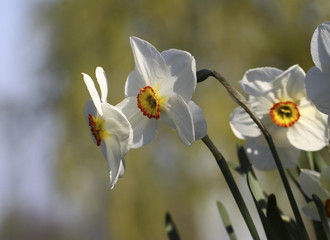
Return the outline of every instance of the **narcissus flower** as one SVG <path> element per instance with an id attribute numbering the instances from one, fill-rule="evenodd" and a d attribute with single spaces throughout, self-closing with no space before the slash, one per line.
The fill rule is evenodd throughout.
<path id="1" fill-rule="evenodd" d="M 326 167 L 321 173 L 315 171 L 304 169 L 302 169 L 299 179 L 299 183 L 303 192 L 310 198 L 312 199 L 312 195 L 314 194 L 318 196 L 324 204 L 325 209 L 330 222 L 330 166 Z M 316 206 L 314 202 L 315 201 L 311 201 L 302 208 L 303 211 L 306 215 L 314 220 L 320 221 L 320 217 Z"/>
<path id="2" fill-rule="evenodd" d="M 325 114 L 330 115 L 330 56 L 330 22 L 325 22 L 318 26 L 314 33 L 312 37 L 311 44 L 311 53 L 315 66 L 308 71 L 306 75 L 305 81 L 307 93 L 310 98 L 314 103 L 319 110 Z"/>
<path id="3" fill-rule="evenodd" d="M 326 115 L 319 112 L 307 97 L 304 86 L 304 81 L 305 73 L 297 64 L 284 71 L 271 67 L 253 69 L 246 72 L 243 79 L 240 83 L 243 89 L 249 96 L 249 103 L 257 115 L 271 134 L 281 160 L 284 167 L 289 168 L 297 166 L 300 150 L 311 151 L 316 151 L 321 149 L 327 144 L 328 138 L 328 132 L 326 120 Z M 246 149 L 251 161 L 255 167 L 261 170 L 273 170 L 276 166 L 268 146 L 260 130 L 246 112 L 241 107 L 237 107 L 231 115 L 231 126 L 233 131 L 237 137 L 248 140 L 246 144 Z"/>
<path id="4" fill-rule="evenodd" d="M 118 108 L 107 103 L 107 96 L 108 88 L 106 76 L 104 70 L 100 67 L 96 67 L 96 76 L 101 92 L 101 98 L 100 98 L 93 81 L 88 75 L 83 73 L 84 80 L 92 99 L 93 100 L 88 100 L 85 106 L 85 116 L 91 132 L 93 139 L 97 146 L 100 146 L 103 154 L 107 161 L 109 170 L 110 180 L 110 188 L 113 188 L 119 177 L 124 176 L 125 168 L 124 156 L 129 151 L 133 136 L 132 135 L 132 129 L 130 124 L 126 117 Z"/>
<path id="5" fill-rule="evenodd" d="M 178 135 L 182 142 L 188 145 L 206 135 L 206 122 L 203 116 L 202 111 L 191 99 L 196 87 L 196 71 L 195 60 L 190 53 L 184 51 L 173 49 L 167 50 L 160 53 L 149 43 L 136 37 L 131 37 L 130 39 L 135 61 L 135 69 L 130 74 L 126 82 L 125 91 L 126 99 L 117 105 L 127 117 L 131 124 L 133 129 L 133 142 L 132 147 L 136 148 L 143 146 L 151 141 L 155 136 L 158 126 L 159 119 L 177 131 Z"/>

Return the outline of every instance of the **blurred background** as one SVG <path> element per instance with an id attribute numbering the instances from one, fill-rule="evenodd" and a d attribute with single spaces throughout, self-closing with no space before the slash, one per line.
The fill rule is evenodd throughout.
<path id="1" fill-rule="evenodd" d="M 129 42 L 129 36 L 137 36 L 150 42 L 160 51 L 173 48 L 189 51 L 196 59 L 198 69 L 216 69 L 236 87 L 244 72 L 254 67 L 271 66 L 284 70 L 298 63 L 306 72 L 313 64 L 310 55 L 310 42 L 313 31 L 323 21 L 329 20 L 330 2 L 326 0 L 268 0 L 180 0 L 135 0 L 15 0 L 3 2 L 0 12 L 0 28 L 2 35 L 0 39 L 0 120 L 0 239 L 77 239 L 81 240 L 100 239 L 168 239 L 164 228 L 165 212 L 170 211 L 183 239 L 228 239 L 216 208 L 216 200 L 223 202 L 228 210 L 239 239 L 252 239 L 213 157 L 200 140 L 189 147 L 183 145 L 173 130 L 162 124 L 154 141 L 141 149 L 131 150 L 126 157 L 126 174 L 118 182 L 113 190 L 109 189 L 107 165 L 100 150 L 93 142 L 83 115 L 84 106 L 89 95 L 82 79 L 81 71 L 95 79 L 95 68 L 100 65 L 105 69 L 109 83 L 109 102 L 114 105 L 124 99 L 124 86 L 127 76 L 134 68 L 134 61 Z M 229 115 L 236 106 L 224 89 L 214 80 L 210 79 L 198 85 L 193 100 L 202 108 L 208 124 L 208 133 L 228 161 L 236 161 L 236 140 L 229 126 Z M 267 192 L 280 192 L 283 187 L 275 170 L 269 173 L 258 173 Z M 257 216 L 246 185 L 241 177 L 234 173 L 244 196 L 254 215 Z M 280 207 L 292 216 L 285 195 L 277 194 Z M 257 217 L 255 217 L 261 236 L 265 237 Z"/>

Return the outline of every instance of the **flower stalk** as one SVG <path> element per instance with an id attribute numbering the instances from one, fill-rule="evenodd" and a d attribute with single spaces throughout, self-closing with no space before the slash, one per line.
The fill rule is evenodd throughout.
<path id="1" fill-rule="evenodd" d="M 286 192 L 293 212 L 298 226 L 300 229 L 299 233 L 301 234 L 300 239 L 309 239 L 308 236 L 307 231 L 304 224 L 292 191 L 287 178 L 283 167 L 277 152 L 273 141 L 271 136 L 268 131 L 258 117 L 254 113 L 244 96 L 241 94 L 227 82 L 225 78 L 217 72 L 213 70 L 204 69 L 197 72 L 197 82 L 201 82 L 205 80 L 211 76 L 217 79 L 226 89 L 232 98 L 245 110 L 260 129 L 264 136 L 269 146 L 279 172 Z"/>
<path id="2" fill-rule="evenodd" d="M 221 153 L 219 151 L 211 140 L 208 135 L 207 135 L 202 138 L 202 140 L 206 146 L 207 146 L 214 156 L 219 167 L 229 187 L 236 202 L 243 217 L 252 236 L 255 240 L 260 238 L 257 231 L 253 221 L 247 207 L 239 190 L 227 163 L 225 159 Z"/>

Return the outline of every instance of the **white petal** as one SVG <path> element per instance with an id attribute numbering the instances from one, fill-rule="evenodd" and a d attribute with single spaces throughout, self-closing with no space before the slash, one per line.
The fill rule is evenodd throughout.
<path id="1" fill-rule="evenodd" d="M 273 87 L 276 93 L 278 99 L 292 100 L 297 101 L 301 98 L 306 96 L 305 85 L 304 87 L 305 72 L 298 65 L 294 65 L 288 69 L 278 76 L 274 82 Z"/>
<path id="2" fill-rule="evenodd" d="M 121 148 L 120 143 L 116 135 L 112 135 L 102 140 L 101 147 L 103 154 L 107 161 L 109 170 L 110 180 L 110 188 L 112 189 L 117 181 L 119 176 L 120 171 L 119 171 L 121 159 L 123 157 L 121 153 Z"/>
<path id="3" fill-rule="evenodd" d="M 322 171 L 320 175 L 320 182 L 322 187 L 327 191 L 328 191 L 329 196 L 330 194 L 330 166 L 329 166 L 323 170 Z M 329 199 L 330 197 L 330 196 L 328 197 Z"/>
<path id="4" fill-rule="evenodd" d="M 167 72 L 165 61 L 161 55 L 154 46 L 147 42 L 143 40 L 136 37 L 130 37 L 131 46 L 133 51 L 135 62 L 135 67 L 141 74 L 147 84 L 147 85 L 154 86 L 158 84 L 166 75 L 166 70 Z"/>
<path id="5" fill-rule="evenodd" d="M 329 92 L 330 88 L 330 73 L 324 73 L 320 71 L 317 67 L 313 67 L 307 72 L 305 80 L 306 89 L 308 97 L 309 97 L 320 111 L 329 115 L 330 113 L 330 96 Z"/>
<path id="6" fill-rule="evenodd" d="M 195 134 L 194 130 L 193 119 L 190 112 L 189 111 L 187 103 L 185 102 L 181 96 L 175 95 L 168 98 L 164 111 L 160 114 L 166 114 L 172 120 L 176 127 L 176 130 L 180 139 L 183 143 L 187 145 L 191 145 L 195 140 Z"/>
<path id="7" fill-rule="evenodd" d="M 93 81 L 89 75 L 82 73 L 83 75 L 84 81 L 86 85 L 91 97 L 98 112 L 102 117 L 103 113 L 101 107 L 101 103 L 99 95 L 96 89 Z"/>
<path id="8" fill-rule="evenodd" d="M 327 119 L 326 115 L 320 113 L 306 98 L 301 100 L 301 106 L 299 106 L 300 116 L 299 120 L 292 126 L 288 128 L 287 136 L 291 144 L 297 148 L 307 151 L 316 151 L 321 149 L 327 144 L 328 140 L 328 132 Z"/>
<path id="9" fill-rule="evenodd" d="M 89 127 L 90 130 L 89 121 L 89 114 L 90 114 L 96 118 L 97 116 L 97 111 L 93 102 L 90 98 L 89 101 L 88 99 L 85 105 L 84 114 L 84 115 L 87 123 Z M 95 144 L 97 144 L 97 142 L 93 136 L 92 137 L 92 138 Z"/>
<path id="10" fill-rule="evenodd" d="M 327 199 L 328 194 L 327 193 L 322 187 L 320 184 L 320 175 L 318 172 L 306 169 L 301 169 L 301 173 L 299 177 L 299 183 L 301 187 L 303 192 L 309 197 L 310 197 L 311 199 L 313 194 L 317 195 L 321 200 L 323 200 Z"/>
<path id="11" fill-rule="evenodd" d="M 123 177 L 125 173 L 126 168 L 125 163 L 125 161 L 123 157 L 120 162 L 119 171 L 119 178 Z"/>
<path id="12" fill-rule="evenodd" d="M 325 72 L 329 72 L 330 70 L 330 22 L 325 22 L 321 24 L 320 24 L 314 32 L 311 43 L 311 53 L 313 60 L 315 64 L 321 71 Z"/>
<path id="13" fill-rule="evenodd" d="M 96 70 L 96 76 L 98 83 L 100 87 L 101 93 L 101 102 L 107 102 L 108 87 L 106 75 L 102 67 L 97 67 Z"/>
<path id="14" fill-rule="evenodd" d="M 84 112 L 84 114 L 87 124 L 89 124 L 89 114 L 90 114 L 96 118 L 97 116 L 97 109 L 96 109 L 94 104 L 92 100 L 90 99 L 88 99 L 85 105 Z"/>
<path id="15" fill-rule="evenodd" d="M 260 96 L 262 95 L 273 88 L 273 82 L 278 75 L 282 73 L 282 71 L 278 69 L 269 67 L 263 67 L 265 68 L 260 68 L 252 69 L 246 72 L 243 78 L 239 83 L 240 83 L 244 91 L 249 95 L 256 96 Z"/>
<path id="16" fill-rule="evenodd" d="M 148 85 L 145 80 L 142 76 L 139 71 L 135 70 L 133 70 L 129 75 L 126 82 L 125 87 L 125 96 L 128 97 L 136 97 L 140 92 L 140 90 L 138 89 L 146 87 Z"/>
<path id="17" fill-rule="evenodd" d="M 231 126 L 234 133 L 237 137 L 243 139 L 247 137 L 255 137 L 260 135 L 261 133 L 260 129 L 258 127 L 253 121 L 250 116 L 246 113 L 244 109 L 240 107 L 238 107 L 231 113 L 230 118 L 230 126 Z"/>
<path id="18" fill-rule="evenodd" d="M 320 221 L 320 216 L 319 216 L 317 208 L 314 202 L 312 201 L 310 202 L 304 206 L 302 208 L 303 213 L 310 218 L 316 221 Z"/>
<path id="19" fill-rule="evenodd" d="M 192 101 L 191 100 L 188 104 L 188 108 L 193 119 L 194 128 L 195 136 L 195 140 L 198 140 L 204 137 L 207 133 L 207 124 L 205 118 L 203 117 L 203 113 L 201 108 L 195 103 Z"/>
<path id="20" fill-rule="evenodd" d="M 148 117 L 144 116 L 140 109 L 137 106 L 137 101 L 136 97 L 128 97 L 118 104 L 116 105 L 123 113 L 127 118 L 131 125 L 133 130 L 133 139 L 132 143 L 131 148 L 138 148 L 143 146 L 150 142 L 155 136 L 158 128 L 158 120 L 154 119 L 155 118 L 149 119 Z"/>
<path id="21" fill-rule="evenodd" d="M 171 78 L 166 79 L 165 84 L 170 88 L 168 89 L 179 95 L 188 103 L 189 102 L 196 87 L 197 82 L 196 71 L 196 65 L 194 57 L 188 52 L 175 49 L 171 49 L 162 52 L 161 54 L 164 58 L 169 69 Z"/>
<path id="22" fill-rule="evenodd" d="M 120 143 L 121 151 L 121 155 L 124 156 L 129 150 L 132 142 L 133 136 L 133 131 L 131 125 L 126 117 L 118 108 L 111 105 L 107 103 L 102 103 L 102 109 L 104 113 L 103 117 L 102 117 L 105 121 L 105 130 L 111 134 L 111 135 L 115 135 Z"/>
<path id="23" fill-rule="evenodd" d="M 272 170 L 276 168 L 276 164 L 272 154 L 268 146 L 262 146 L 258 144 L 255 139 L 249 139 L 245 146 L 248 156 L 252 163 L 256 168 L 260 170 L 267 171 Z M 290 147 L 276 147 L 277 152 L 284 168 L 291 168 L 296 167 L 298 162 L 298 158 L 300 154 L 300 150 L 289 146 Z"/>

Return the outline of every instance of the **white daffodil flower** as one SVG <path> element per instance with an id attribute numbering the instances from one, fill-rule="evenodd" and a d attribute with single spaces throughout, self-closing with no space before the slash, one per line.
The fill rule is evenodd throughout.
<path id="1" fill-rule="evenodd" d="M 254 69 L 247 71 L 240 83 L 243 89 L 249 96 L 249 104 L 271 134 L 281 160 L 284 167 L 291 168 L 297 166 L 300 150 L 311 151 L 316 151 L 321 149 L 327 144 L 328 138 L 328 132 L 326 116 L 317 110 L 307 97 L 304 85 L 304 81 L 305 73 L 297 64 L 284 71 L 274 68 L 267 67 Z M 239 138 L 248 140 L 246 144 L 246 151 L 253 165 L 260 170 L 271 170 L 277 167 L 267 144 L 260 130 L 247 113 L 240 106 L 232 112 L 231 117 L 230 124 L 235 135 Z"/>
<path id="2" fill-rule="evenodd" d="M 144 146 L 154 138 L 158 127 L 158 123 L 160 119 L 166 124 L 176 130 L 180 139 L 187 145 L 205 136 L 207 128 L 205 119 L 203 117 L 202 111 L 191 99 L 196 87 L 196 69 L 194 57 L 189 53 L 184 51 L 173 49 L 167 50 L 160 53 L 150 43 L 135 37 L 131 37 L 130 41 L 135 61 L 135 68 L 130 74 L 126 82 L 125 91 L 126 98 L 118 106 L 126 116 L 130 122 L 133 129 L 133 140 L 132 147 L 136 148 Z"/>
<path id="3" fill-rule="evenodd" d="M 318 26 L 314 33 L 312 37 L 311 44 L 311 53 L 313 61 L 315 65 L 307 72 L 305 80 L 306 90 L 309 97 L 320 111 L 330 116 L 330 93 L 329 95 L 330 87 L 330 22 L 324 22 Z"/>
<path id="4" fill-rule="evenodd" d="M 108 88 L 106 76 L 102 67 L 96 67 L 96 76 L 101 92 L 101 98 L 100 98 L 93 81 L 89 75 L 83 73 L 83 78 L 92 99 L 87 101 L 84 113 L 92 135 L 92 137 L 97 146 L 101 146 L 102 152 L 107 161 L 110 175 L 110 188 L 113 188 L 119 177 L 124 176 L 125 168 L 124 156 L 129 151 L 133 136 L 132 137 L 133 132 L 130 124 L 126 117 L 118 108 L 107 103 L 107 96 Z"/>
<path id="5" fill-rule="evenodd" d="M 313 194 L 317 195 L 324 204 L 325 209 L 330 222 L 330 166 L 326 167 L 321 173 L 315 171 L 304 169 L 302 169 L 299 179 L 299 183 L 303 192 L 311 199 Z M 320 221 L 320 217 L 316 206 L 313 200 L 305 205 L 302 209 L 305 215 L 316 221 Z"/>

